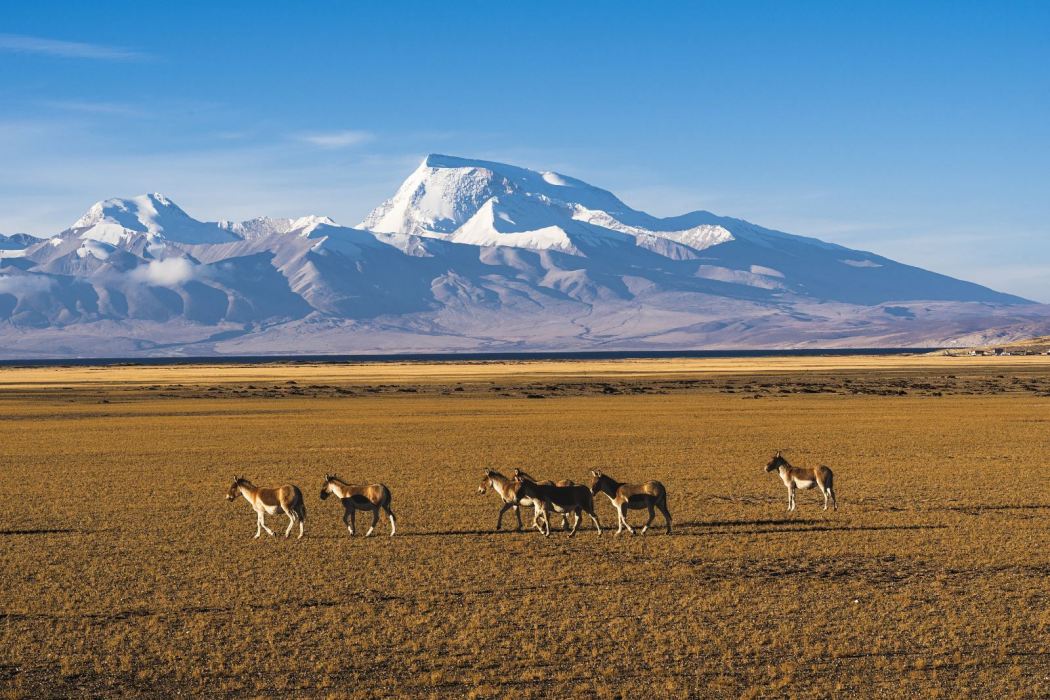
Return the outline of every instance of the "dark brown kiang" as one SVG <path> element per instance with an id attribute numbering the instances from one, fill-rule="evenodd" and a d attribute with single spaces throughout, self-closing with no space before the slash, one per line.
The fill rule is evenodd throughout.
<path id="1" fill-rule="evenodd" d="M 570 481 L 556 483 L 548 482 L 537 482 L 520 470 L 516 470 L 514 478 L 511 483 L 511 487 L 519 499 L 528 499 L 533 503 L 535 508 L 533 525 L 547 536 L 550 534 L 549 513 L 553 511 L 564 515 L 573 514 L 574 520 L 569 535 L 574 535 L 581 519 L 581 513 L 587 513 L 594 523 L 598 534 L 601 535 L 601 526 L 594 508 L 593 495 L 589 489 Z"/>

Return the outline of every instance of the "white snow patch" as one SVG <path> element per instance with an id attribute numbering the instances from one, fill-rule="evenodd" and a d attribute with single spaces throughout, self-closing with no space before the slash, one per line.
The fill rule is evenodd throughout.
<path id="1" fill-rule="evenodd" d="M 769 290 L 782 288 L 782 285 L 766 276 L 742 270 L 736 270 L 719 266 L 707 265 L 700 265 L 695 273 L 697 277 L 734 284 L 739 284 Z"/>
<path id="2" fill-rule="evenodd" d="M 784 278 L 784 274 L 775 269 L 759 265 L 751 265 L 750 270 L 753 274 L 773 277 Z"/>
<path id="3" fill-rule="evenodd" d="M 119 245 L 133 236 L 136 232 L 130 231 L 119 224 L 103 221 L 92 226 L 80 234 L 81 238 L 87 240 L 93 240 L 113 245 Z"/>
<path id="4" fill-rule="evenodd" d="M 843 259 L 838 262 L 856 268 L 881 268 L 883 265 L 874 261 L 868 260 L 859 260 Z"/>
<path id="5" fill-rule="evenodd" d="M 734 240 L 733 235 L 722 226 L 705 224 L 683 230 L 671 231 L 654 230 L 638 226 L 625 224 L 608 212 L 588 209 L 577 204 L 572 215 L 573 219 L 634 236 L 654 236 L 667 239 L 682 244 L 699 251 L 716 245 Z"/>

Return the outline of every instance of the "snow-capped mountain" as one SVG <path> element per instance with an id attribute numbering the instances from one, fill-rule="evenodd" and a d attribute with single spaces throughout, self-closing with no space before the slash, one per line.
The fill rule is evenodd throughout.
<path id="1" fill-rule="evenodd" d="M 199 222 L 161 194 L 98 202 L 66 231 L 0 253 L 0 354 L 5 356 L 369 352 L 737 347 L 942 345 L 973 334 L 1026 335 L 1050 331 L 1050 309 L 1016 297 L 863 252 L 701 211 L 661 219 L 629 207 L 613 194 L 570 177 L 491 162 L 429 155 L 390 199 L 378 206 L 354 229 L 322 216 L 241 221 Z"/>
<path id="2" fill-rule="evenodd" d="M 161 240 L 189 244 L 216 243 L 230 241 L 235 235 L 216 224 L 200 222 L 192 218 L 174 203 L 159 193 L 154 193 L 125 199 L 111 199 L 96 203 L 71 228 L 79 238 L 95 240 L 110 244 L 119 244 L 139 236 L 144 236 L 151 240 Z"/>

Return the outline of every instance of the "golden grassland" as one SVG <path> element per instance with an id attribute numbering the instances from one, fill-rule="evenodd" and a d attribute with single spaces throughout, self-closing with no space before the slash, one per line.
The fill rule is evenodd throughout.
<path id="1" fill-rule="evenodd" d="M 1003 358 L 983 357 L 952 357 L 933 353 L 920 355 L 850 356 L 805 356 L 595 360 L 517 360 L 462 362 L 379 362 L 346 363 L 288 362 L 202 365 L 186 364 L 147 365 L 0 367 L 0 389 L 64 387 L 72 385 L 106 387 L 139 387 L 151 384 L 261 382 L 293 381 L 356 384 L 383 382 L 442 384 L 448 382 L 575 380 L 590 378 L 620 378 L 629 379 L 813 372 L 897 371 L 920 374 L 942 370 L 993 371 L 1003 367 Z M 1011 357 L 1007 368 L 1046 370 L 1050 365 L 1050 359 L 1038 356 Z"/>
<path id="2" fill-rule="evenodd" d="M 1050 478 L 1050 362 L 1045 358 L 948 358 L 926 357 L 358 365 L 277 365 L 0 369 L 0 459 L 6 508 L 0 528 L 0 690 L 9 695 L 206 695 L 556 697 L 1000 696 L 1045 698 L 1050 692 Z M 661 479 L 667 485 L 676 533 L 617 537 L 584 527 L 578 535 L 494 532 L 498 500 L 474 494 L 483 467 L 582 481 L 596 466 L 623 480 Z M 254 539 L 254 516 L 244 499 L 228 504 L 223 498 L 235 472 L 267 485 L 290 481 L 303 486 L 308 512 L 304 539 Z M 324 472 L 391 487 L 399 535 L 351 539 L 342 527 L 338 503 L 317 499 Z M 778 448 L 797 464 L 833 466 L 841 509 L 823 513 L 816 492 L 802 492 L 796 514 L 786 514 L 786 489 L 762 468 Z M 599 496 L 598 511 L 607 527 L 615 523 L 611 505 Z"/>

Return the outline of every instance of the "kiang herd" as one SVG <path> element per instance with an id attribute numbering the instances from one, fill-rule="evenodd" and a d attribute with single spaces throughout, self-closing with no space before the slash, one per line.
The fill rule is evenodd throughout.
<path id="1" fill-rule="evenodd" d="M 523 528 L 521 508 L 533 508 L 532 527 L 549 537 L 551 512 L 561 515 L 561 526 L 574 536 L 584 513 L 592 520 L 599 536 L 602 530 L 595 506 L 595 496 L 603 493 L 614 507 L 617 517 L 617 535 L 625 529 L 633 535 L 636 531 L 627 520 L 629 510 L 647 510 L 649 518 L 639 531 L 644 534 L 660 511 L 669 535 L 672 531 L 672 518 L 667 503 L 667 492 L 661 481 L 651 480 L 636 485 L 620 482 L 599 470 L 592 470 L 590 487 L 570 481 L 538 481 L 522 469 L 515 469 L 510 478 L 495 470 L 486 470 L 477 489 L 478 495 L 494 491 L 502 501 L 495 530 L 501 530 L 504 515 L 509 509 L 515 513 L 518 531 Z M 265 515 L 285 515 L 289 520 L 284 536 L 289 537 L 297 523 L 299 539 L 303 536 L 306 510 L 303 494 L 299 486 L 288 484 L 273 488 L 257 487 L 244 477 L 236 477 L 225 496 L 231 502 L 241 495 L 249 502 L 257 516 L 256 539 L 265 530 L 271 537 L 276 533 L 265 524 Z M 329 473 L 322 484 L 319 497 L 322 501 L 334 495 L 344 508 L 342 519 L 351 536 L 355 535 L 357 510 L 371 512 L 372 521 L 364 536 L 372 536 L 383 512 L 389 520 L 391 537 L 396 533 L 396 518 L 391 508 L 391 491 L 383 484 L 353 485 Z M 817 488 L 823 497 L 825 512 L 830 504 L 837 511 L 833 472 L 829 467 L 793 467 L 779 450 L 764 468 L 767 473 L 777 472 L 788 491 L 788 512 L 796 510 L 796 491 Z"/>

